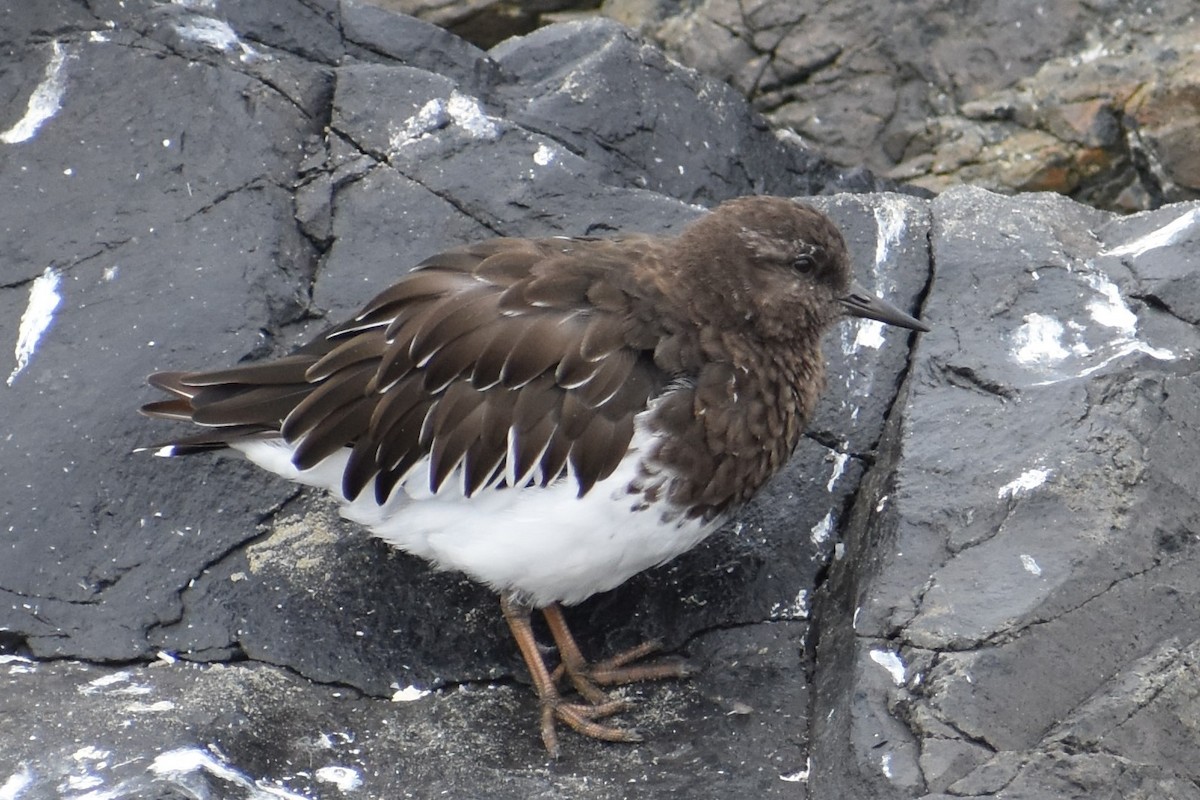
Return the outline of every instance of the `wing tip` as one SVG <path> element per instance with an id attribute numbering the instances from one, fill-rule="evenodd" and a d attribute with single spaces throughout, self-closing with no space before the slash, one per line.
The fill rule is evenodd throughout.
<path id="1" fill-rule="evenodd" d="M 140 446 L 133 449 L 130 453 L 137 454 L 150 452 L 153 456 L 166 458 L 173 457 L 180 454 L 178 446 L 174 444 L 168 444 L 164 445 L 154 445 Z"/>

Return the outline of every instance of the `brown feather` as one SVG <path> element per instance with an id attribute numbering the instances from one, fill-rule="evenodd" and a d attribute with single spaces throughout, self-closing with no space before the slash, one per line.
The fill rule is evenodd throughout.
<path id="1" fill-rule="evenodd" d="M 303 437 L 297 445 L 292 458 L 293 463 L 301 470 L 312 468 L 326 458 L 354 443 L 361 435 L 368 425 L 371 411 L 371 398 L 360 397 L 352 402 L 339 408 L 320 419 L 317 425 Z"/>
<path id="2" fill-rule="evenodd" d="M 496 312 L 496 294 L 486 287 L 480 287 L 472 291 L 465 291 L 441 302 L 449 309 L 445 315 L 430 315 L 419 330 L 413 335 L 410 351 L 413 358 L 417 363 L 423 362 L 445 345 L 475 330 L 486 320 L 494 317 Z"/>
<path id="3" fill-rule="evenodd" d="M 580 436 L 596 415 L 595 410 L 587 405 L 578 391 L 571 391 L 563 394 L 559 423 L 559 430 L 566 439 L 573 440 Z"/>
<path id="4" fill-rule="evenodd" d="M 587 493 L 597 481 L 608 475 L 614 470 L 628 450 L 629 437 L 622 439 L 617 424 L 598 416 L 592 418 L 587 427 L 571 446 L 569 456 L 573 473 L 578 482 L 578 493 L 580 497 Z M 632 435 L 632 419 L 627 434 Z"/>
<path id="5" fill-rule="evenodd" d="M 420 434 L 420 442 L 423 447 L 429 447 L 436 437 L 448 434 L 481 405 L 484 396 L 474 389 L 469 383 L 461 382 L 452 385 L 438 398 L 432 411 L 428 416 Z"/>
<path id="6" fill-rule="evenodd" d="M 275 435 L 273 431 L 254 425 L 246 425 L 236 427 L 222 428 L 201 433 L 177 438 L 168 445 L 157 445 L 152 448 L 139 448 L 139 450 L 158 449 L 163 446 L 173 447 L 176 455 L 186 455 L 194 453 L 210 451 L 227 447 L 230 438 L 244 440 L 268 438 Z"/>
<path id="7" fill-rule="evenodd" d="M 417 404 L 397 420 L 376 439 L 379 443 L 378 463 L 383 470 L 394 472 L 404 467 L 406 471 L 423 458 L 427 453 L 419 444 L 419 437 L 426 418 L 433 405 L 432 401 L 426 400 Z"/>
<path id="8" fill-rule="evenodd" d="M 392 341 L 387 345 L 374 375 L 368 385 L 367 390 L 374 393 L 380 393 L 385 395 L 393 389 L 394 385 L 405 380 L 411 373 L 416 365 L 410 353 L 407 341 Z"/>
<path id="9" fill-rule="evenodd" d="M 533 427 L 543 420 L 549 418 L 556 423 L 563 393 L 554 383 L 551 376 L 543 375 L 515 391 L 517 395 L 512 414 L 512 425 L 521 430 Z"/>
<path id="10" fill-rule="evenodd" d="M 188 373 L 182 375 L 179 382 L 190 387 L 201 387 L 231 384 L 251 385 L 303 383 L 305 370 L 318 359 L 314 356 L 293 354 L 274 361 L 257 364 L 247 364 L 227 369 Z"/>
<path id="11" fill-rule="evenodd" d="M 374 383 L 380 389 L 384 389 L 415 365 L 411 352 L 412 337 L 430 317 L 439 311 L 439 303 L 435 301 L 427 301 L 420 303 L 414 303 L 412 307 L 398 310 L 396 315 L 387 326 L 384 333 L 388 346 Z"/>
<path id="12" fill-rule="evenodd" d="M 523 385 L 557 364 L 562 355 L 562 339 L 569 322 L 563 320 L 557 315 L 541 313 L 527 321 L 524 329 L 512 344 L 501 371 L 500 380 L 503 385 L 512 388 Z"/>
<path id="13" fill-rule="evenodd" d="M 482 489 L 493 485 L 498 477 L 503 474 L 503 465 L 504 449 L 494 450 L 482 445 L 481 441 L 477 441 L 467 450 L 461 466 L 465 472 L 464 480 L 465 496 L 470 497 Z"/>
<path id="14" fill-rule="evenodd" d="M 566 258 L 561 257 L 540 262 L 533 277 L 524 287 L 523 298 L 526 303 L 532 306 L 568 310 L 586 307 L 586 294 L 592 282 L 590 275 L 571 269 L 572 262 Z"/>
<path id="15" fill-rule="evenodd" d="M 379 359 L 386 346 L 382 332 L 377 330 L 362 331 L 359 335 L 341 341 L 319 360 L 312 364 L 303 374 L 303 378 L 310 383 L 319 383 L 343 369 L 366 360 Z"/>
<path id="16" fill-rule="evenodd" d="M 472 383 L 478 387 L 490 387 L 500 382 L 509 352 L 511 343 L 504 334 L 517 326 L 527 323 L 525 318 L 502 317 L 490 322 L 482 331 L 487 342 L 477 355 L 471 377 Z"/>
<path id="17" fill-rule="evenodd" d="M 564 473 L 567 463 L 572 442 L 559 431 L 551 436 L 545 451 L 542 456 L 540 462 L 542 472 L 540 485 L 546 486 L 560 478 Z"/>
<path id="18" fill-rule="evenodd" d="M 626 347 L 625 338 L 626 323 L 622 320 L 606 314 L 589 314 L 587 321 L 587 327 L 581 340 L 578 352 L 586 360 L 596 360 Z"/>
<path id="19" fill-rule="evenodd" d="M 468 494 L 472 494 L 483 486 L 489 484 L 497 473 L 502 473 L 508 452 L 508 432 L 512 422 L 512 414 L 515 403 L 515 393 L 510 391 L 493 391 L 486 394 L 481 405 L 482 416 L 479 425 L 480 435 L 471 445 L 464 460 L 465 481 Z"/>
<path id="20" fill-rule="evenodd" d="M 607 281 L 594 280 L 588 288 L 586 298 L 589 305 L 599 310 L 615 312 L 619 312 L 625 309 L 630 305 L 631 299 L 629 295 L 613 282 Z"/>
<path id="21" fill-rule="evenodd" d="M 540 251 L 526 242 L 517 247 L 509 247 L 489 255 L 479 263 L 473 272 L 477 277 L 498 286 L 509 286 L 518 281 L 528 278 L 531 267 L 542 257 Z"/>
<path id="22" fill-rule="evenodd" d="M 377 295 L 356 315 L 355 320 L 358 326 L 377 324 L 390 320 L 394 317 L 396 308 L 411 305 L 413 301 L 443 297 L 452 294 L 472 280 L 457 272 L 450 272 L 438 269 L 422 269 L 411 272 L 403 279 Z"/>
<path id="23" fill-rule="evenodd" d="M 168 392 L 182 398 L 190 398 L 196 393 L 194 388 L 183 384 L 182 379 L 189 373 L 176 371 L 151 374 L 148 378 L 147 383 L 154 387 Z"/>
<path id="24" fill-rule="evenodd" d="M 270 384 L 257 387 L 248 385 L 210 386 L 200 391 L 192 400 L 193 411 L 192 420 L 195 424 L 214 426 L 233 426 L 245 424 L 256 424 L 276 426 L 307 393 L 308 387 L 302 384 Z"/>
<path id="25" fill-rule="evenodd" d="M 511 472 L 517 485 L 523 485 L 540 463 L 547 447 L 556 430 L 554 422 L 549 418 L 544 418 L 539 421 L 514 430 L 512 452 L 508 455 L 515 460 Z"/>
<path id="26" fill-rule="evenodd" d="M 588 382 L 595 374 L 599 367 L 599 361 L 585 358 L 581 353 L 579 348 L 573 347 L 563 353 L 555 372 L 555 380 L 558 385 L 567 389 L 574 389 Z"/>
<path id="27" fill-rule="evenodd" d="M 591 380 L 579 387 L 577 393 L 590 408 L 598 408 L 611 400 L 628 379 L 635 366 L 636 362 L 634 354 L 627 350 L 615 352 L 600 362 Z"/>
<path id="28" fill-rule="evenodd" d="M 379 472 L 378 459 L 378 445 L 370 436 L 362 436 L 354 443 L 343 475 L 342 486 L 343 495 L 349 500 L 354 500 Z"/>
<path id="29" fill-rule="evenodd" d="M 488 387 L 475 382 L 473 374 L 479 352 L 489 342 L 489 330 L 474 330 L 456 339 L 435 352 L 424 366 L 422 383 L 428 392 L 435 393 L 445 388 L 455 379 L 461 377 L 470 381 L 474 389 L 479 390 Z"/>
<path id="30" fill-rule="evenodd" d="M 374 409 L 367 433 L 369 437 L 378 441 L 382 441 L 391 427 L 417 405 L 423 401 L 433 402 L 431 396 L 425 392 L 419 379 L 415 376 L 396 384 L 388 391 L 380 395 Z"/>
<path id="31" fill-rule="evenodd" d="M 140 406 L 139 412 L 149 417 L 167 419 L 179 421 L 191 421 L 194 410 L 189 400 L 185 397 L 151 402 Z"/>
<path id="32" fill-rule="evenodd" d="M 375 479 L 374 492 L 376 502 L 381 505 L 386 502 L 399 483 L 407 478 L 412 468 L 424 458 L 424 454 L 416 448 L 406 452 L 392 465 L 381 469 Z M 382 457 L 379 463 L 383 463 Z"/>
<path id="33" fill-rule="evenodd" d="M 459 466 L 471 446 L 481 436 L 480 423 L 483 415 L 482 406 L 477 403 L 469 407 L 468 413 L 459 419 L 451 426 L 441 429 L 435 436 L 429 449 L 430 463 L 430 489 L 436 493 L 455 468 Z M 468 485 L 466 493 L 470 495 L 472 489 Z"/>
<path id="34" fill-rule="evenodd" d="M 494 239 L 488 241 L 459 246 L 431 256 L 417 264 L 413 271 L 435 270 L 450 272 L 470 273 L 491 251 L 495 245 L 505 240 Z"/>
<path id="35" fill-rule="evenodd" d="M 667 376 L 657 370 L 644 359 L 637 362 L 636 366 L 628 375 L 616 394 L 600 407 L 600 411 L 607 419 L 616 420 L 627 416 L 631 417 L 645 409 L 650 398 L 660 395 L 667 382 Z"/>
<path id="36" fill-rule="evenodd" d="M 287 416 L 279 430 L 286 441 L 295 442 L 321 424 L 327 416 L 365 396 L 367 384 L 374 372 L 374 363 L 364 362 L 345 369 L 316 386 Z"/>

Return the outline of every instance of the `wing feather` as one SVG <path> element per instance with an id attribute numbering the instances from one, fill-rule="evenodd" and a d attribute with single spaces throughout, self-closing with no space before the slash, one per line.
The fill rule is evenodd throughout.
<path id="1" fill-rule="evenodd" d="M 341 340 L 326 354 L 306 369 L 302 376 L 308 383 L 319 383 L 345 368 L 373 359 L 377 361 L 385 346 L 385 338 L 380 330 L 366 330 L 358 335 Z"/>
<path id="2" fill-rule="evenodd" d="M 318 360 L 310 354 L 293 354 L 271 362 L 242 365 L 227 369 L 189 373 L 160 373 L 159 375 L 177 375 L 182 385 L 195 388 L 227 384 L 250 385 L 304 383 L 304 371 Z"/>
<path id="3" fill-rule="evenodd" d="M 306 397 L 297 404 L 286 417 L 280 429 L 283 438 L 289 442 L 297 442 L 317 428 L 326 417 L 367 395 L 366 387 L 374 371 L 372 363 L 360 363 L 340 371 L 328 379 L 312 385 Z"/>
<path id="4" fill-rule="evenodd" d="M 243 439 L 278 435 L 294 446 L 293 462 L 303 470 L 344 449 L 350 449 L 341 489 L 351 500 L 373 483 L 375 499 L 384 503 L 420 462 L 429 459 L 430 490 L 439 491 L 458 473 L 464 493 L 550 483 L 570 474 L 582 495 L 614 471 L 631 444 L 635 418 L 672 376 L 655 363 L 652 344 L 662 337 L 653 314 L 635 306 L 627 255 L 605 240 L 496 240 L 440 253 L 370 301 L 350 322 L 327 331 L 293 354 L 274 361 L 205 372 L 156 374 L 149 381 L 172 396 L 142 408 L 149 416 L 189 420 L 214 430 L 179 440 L 180 451 L 207 449 Z"/>

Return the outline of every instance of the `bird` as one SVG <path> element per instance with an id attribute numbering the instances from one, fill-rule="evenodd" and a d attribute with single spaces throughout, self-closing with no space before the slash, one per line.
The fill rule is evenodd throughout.
<path id="1" fill-rule="evenodd" d="M 607 237 L 494 238 L 457 246 L 423 260 L 353 315 L 282 358 L 203 371 L 157 372 L 147 382 L 169 396 L 140 407 L 147 416 L 193 423 L 199 431 L 147 449 L 171 457 L 229 448 L 288 480 L 329 490 L 341 503 L 341 513 L 386 542 L 443 570 L 456 570 L 494 590 L 539 699 L 541 741 L 552 756 L 560 754 L 558 724 L 604 742 L 637 742 L 643 734 L 609 719 L 629 707 L 604 689 L 633 682 L 689 676 L 688 663 L 658 656 L 654 640 L 602 660 L 589 663 L 569 630 L 563 609 L 681 555 L 711 534 L 783 467 L 800 440 L 826 379 L 821 334 L 848 314 L 922 332 L 929 327 L 854 282 L 845 240 L 831 218 L 810 205 L 785 197 L 747 196 L 726 201 L 671 236 L 630 233 Z M 547 659 L 531 628 L 533 612 L 541 611 L 557 651 L 557 666 Z"/>

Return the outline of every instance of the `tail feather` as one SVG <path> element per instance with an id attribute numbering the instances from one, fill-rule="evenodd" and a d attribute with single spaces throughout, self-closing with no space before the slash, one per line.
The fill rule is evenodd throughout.
<path id="1" fill-rule="evenodd" d="M 250 364 L 224 369 L 186 373 L 159 373 L 151 378 L 151 384 L 156 385 L 154 378 L 160 376 L 176 381 L 180 386 L 192 389 L 222 385 L 270 385 L 304 383 L 307 369 L 319 361 L 321 353 L 294 353 L 274 361 Z M 167 386 L 159 386 L 169 391 L 176 390 Z"/>
<path id="2" fill-rule="evenodd" d="M 150 402 L 140 407 L 139 412 L 148 417 L 167 419 L 175 421 L 191 421 L 194 410 L 189 398 L 173 398 L 173 399 Z"/>
<path id="3" fill-rule="evenodd" d="M 172 396 L 167 399 L 150 402 L 140 407 L 140 412 L 148 417 L 196 423 L 208 429 L 197 434 L 181 437 L 163 445 L 139 448 L 138 451 L 153 450 L 162 455 L 183 455 L 223 448 L 242 441 L 278 437 L 284 419 L 315 387 L 303 375 L 322 355 L 318 352 L 306 352 L 287 356 L 279 361 L 204 372 L 161 372 L 150 375 L 148 383 Z"/>
<path id="4" fill-rule="evenodd" d="M 180 398 L 192 398 L 199 389 L 187 385 L 183 382 L 189 373 L 172 371 L 155 373 L 147 377 L 147 382 L 152 386 L 167 392 Z"/>
<path id="5" fill-rule="evenodd" d="M 259 386 L 245 385 L 226 385 L 206 387 L 193 398 L 191 420 L 198 425 L 224 427 L 243 425 L 254 425 L 273 428 L 278 432 L 284 420 L 301 401 L 313 392 L 314 385 L 303 384 L 280 384 Z"/>
<path id="6" fill-rule="evenodd" d="M 252 440 L 273 438 L 277 436 L 276 432 L 256 426 L 241 426 L 182 437 L 170 442 L 135 448 L 134 453 L 153 451 L 156 455 L 167 456 L 182 456 L 228 448 L 232 442 L 242 442 Z"/>

